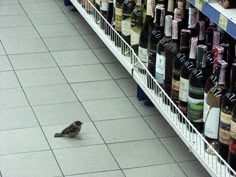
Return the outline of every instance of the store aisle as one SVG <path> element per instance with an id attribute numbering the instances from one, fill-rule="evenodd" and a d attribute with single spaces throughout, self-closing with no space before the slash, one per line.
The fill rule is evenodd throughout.
<path id="1" fill-rule="evenodd" d="M 209 175 L 189 151 L 155 108 L 146 107 L 136 99 L 136 85 L 134 81 L 77 12 L 73 12 L 63 5 L 63 0 L 0 0 L 0 108 L 0 167 L 3 177 L 94 177 L 209 177 Z M 80 135 L 76 139 L 64 138 L 53 138 L 54 133 L 58 132 L 76 119 L 84 122 Z"/>

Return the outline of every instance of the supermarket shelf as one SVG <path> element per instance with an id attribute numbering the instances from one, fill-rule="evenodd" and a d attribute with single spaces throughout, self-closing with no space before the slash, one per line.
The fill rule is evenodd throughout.
<path id="1" fill-rule="evenodd" d="M 82 5 L 90 9 L 88 13 L 77 0 L 70 0 L 91 27 L 97 34 L 105 44 L 117 58 L 126 69 L 133 77 L 136 82 L 140 86 L 156 107 L 162 115 L 176 132 L 186 145 L 189 149 L 206 169 L 212 177 L 234 177 L 230 174 L 233 173 L 236 177 L 236 173 L 232 169 L 220 156 L 207 142 L 204 138 L 193 126 L 189 121 L 182 113 L 156 81 L 151 75 L 147 69 L 136 55 L 133 50 L 120 36 L 106 21 L 90 2 L 89 0 L 85 0 L 85 5 Z M 104 29 L 101 29 L 99 23 L 103 22 L 107 23 L 105 27 L 113 37 L 116 41 L 112 41 L 110 36 L 105 33 Z M 130 52 L 128 56 L 124 56 L 121 52 L 125 50 Z M 212 151 L 212 154 L 206 153 L 205 150 L 205 146 Z M 116 47 L 117 41 L 121 42 L 120 47 Z"/>
<path id="2" fill-rule="evenodd" d="M 235 39 L 236 39 L 236 9 L 225 9 L 219 4 L 214 0 L 209 1 L 211 2 L 207 2 L 204 0 L 188 0 L 188 1 L 204 14 L 215 23 L 219 26 L 225 31 L 229 34 Z"/>

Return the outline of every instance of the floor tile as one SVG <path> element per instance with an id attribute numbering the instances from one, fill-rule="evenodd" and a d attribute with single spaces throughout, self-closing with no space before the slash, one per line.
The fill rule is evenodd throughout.
<path id="1" fill-rule="evenodd" d="M 137 85 L 133 78 L 129 78 L 127 79 L 117 79 L 116 81 L 119 86 L 128 97 L 132 97 L 137 95 Z"/>
<path id="2" fill-rule="evenodd" d="M 41 2 L 40 1 L 36 3 L 22 3 L 22 5 L 27 14 L 38 13 L 46 13 L 61 12 L 61 10 L 55 2 L 51 1 Z"/>
<path id="3" fill-rule="evenodd" d="M 13 55 L 9 55 L 9 59 L 10 59 L 13 66 L 15 70 L 26 69 L 46 68 L 49 67 L 55 67 L 57 66 L 52 57 L 49 53 L 34 53 L 32 54 L 23 54 Z"/>
<path id="4" fill-rule="evenodd" d="M 53 24 L 70 23 L 70 22 L 66 16 L 61 12 L 55 12 L 53 13 L 38 13 L 30 14 L 29 17 L 35 25 L 45 25 L 49 24 L 49 25 Z"/>
<path id="5" fill-rule="evenodd" d="M 73 148 L 59 150 L 55 150 L 54 152 L 64 174 L 67 175 L 85 173 L 97 172 L 102 171 L 115 170 L 119 168 L 109 151 L 105 145 L 95 145 L 97 146 L 92 146 Z"/>
<path id="6" fill-rule="evenodd" d="M 30 21 L 26 15 L 16 15 L 14 16 L 0 16 L 0 27 L 12 27 L 27 26 L 32 26 L 31 22 Z"/>
<path id="7" fill-rule="evenodd" d="M 50 105 L 34 106 L 33 108 L 39 121 L 42 126 L 48 125 L 69 124 L 74 121 L 76 120 L 80 120 L 82 122 L 87 122 L 91 120 L 89 118 L 82 106 L 79 102 L 74 102 L 76 103 L 69 103 Z"/>
<path id="8" fill-rule="evenodd" d="M 112 80 L 106 80 L 108 81 L 103 81 L 89 82 L 73 84 L 71 85 L 73 89 L 78 97 L 80 101 L 92 100 L 99 99 L 114 98 L 125 97 L 124 93 L 121 90 L 116 83 Z"/>
<path id="9" fill-rule="evenodd" d="M 41 86 L 48 85 L 66 84 L 67 83 L 64 77 L 61 72 L 58 68 L 42 68 L 44 69 L 40 69 L 22 70 L 16 71 L 16 73 L 23 87 Z M 36 78 L 38 79 L 35 79 Z"/>
<path id="10" fill-rule="evenodd" d="M 88 22 L 78 22 L 80 23 L 75 23 L 74 25 L 82 36 L 87 35 L 94 35 L 95 33 L 91 27 L 86 23 Z M 80 18 L 82 17 L 78 17 L 76 18 Z"/>
<path id="11" fill-rule="evenodd" d="M 42 128 L 36 127 L 32 128 L 18 129 L 14 130 L 0 131 L 1 146 L 0 147 L 0 155 L 16 153 L 45 150 L 49 149 L 49 147 L 41 129 Z"/>
<path id="12" fill-rule="evenodd" d="M 51 151 L 43 151 L 39 152 L 27 153 L 11 155 L 3 156 L 0 157 L 0 163 L 2 174 L 5 177 L 27 177 L 47 177 L 58 176 L 62 175 L 55 159 Z"/>
<path id="13" fill-rule="evenodd" d="M 11 4 L 18 4 L 19 3 L 18 0 L 10 0 L 6 1 L 4 0 L 0 0 L 0 4 L 2 5 Z"/>
<path id="14" fill-rule="evenodd" d="M 157 116 L 150 116 L 144 117 L 157 136 L 158 137 L 160 138 L 165 137 L 170 137 L 177 136 L 177 134 L 175 132 L 165 119 L 160 115 L 155 115 Z"/>
<path id="15" fill-rule="evenodd" d="M 69 36 L 73 36 L 80 35 L 78 31 L 76 29 L 72 24 L 54 24 L 52 25 L 37 25 L 36 27 L 42 37 L 54 37 Z"/>
<path id="16" fill-rule="evenodd" d="M 8 71 L 13 70 L 10 62 L 9 61 L 7 56 L 0 56 L 0 71 Z"/>
<path id="17" fill-rule="evenodd" d="M 5 5 L 1 4 L 0 9 L 0 15 L 5 15 L 3 16 L 8 15 L 20 15 L 25 14 L 25 13 L 21 6 L 19 5 L 21 4 L 11 4 Z"/>
<path id="18" fill-rule="evenodd" d="M 0 89 L 18 88 L 20 88 L 20 83 L 19 85 L 18 79 L 17 79 L 15 74 L 14 71 L 3 71 L 5 72 L 0 72 Z"/>
<path id="19" fill-rule="evenodd" d="M 88 47 L 88 46 L 84 40 L 83 40 L 81 36 L 67 36 L 69 37 L 64 37 L 48 38 L 44 38 L 44 40 L 50 51 L 57 51 L 70 50 L 83 49 L 87 49 Z"/>
<path id="20" fill-rule="evenodd" d="M 98 100 L 90 101 L 86 101 L 82 103 L 93 121 L 103 120 L 114 119 L 127 118 L 131 117 L 135 117 L 140 116 L 139 114 L 127 98 L 118 98 L 114 99 Z"/>
<path id="21" fill-rule="evenodd" d="M 174 161 L 170 155 L 166 150 L 159 140 L 155 139 L 153 140 L 147 140 L 130 142 L 113 144 L 108 145 L 111 151 L 118 162 L 121 168 L 130 168 L 143 166 L 170 163 L 174 162 Z"/>
<path id="22" fill-rule="evenodd" d="M 7 108 L 22 107 L 29 106 L 29 104 L 22 90 L 23 89 L 10 89 L 6 90 L 0 90 L 0 109 L 3 108 Z"/>
<path id="23" fill-rule="evenodd" d="M 74 23 L 85 22 L 85 21 L 82 16 L 81 16 L 79 12 L 75 11 L 76 12 L 71 12 L 71 11 L 68 7 L 64 7 L 70 10 L 65 11 L 65 12 L 68 19 L 69 19 L 71 23 Z M 70 12 L 68 13 L 66 13 L 66 12 Z"/>
<path id="24" fill-rule="evenodd" d="M 127 78 L 131 78 L 131 76 L 126 70 L 120 63 L 113 63 L 109 64 L 104 64 L 104 66 L 108 71 L 111 75 L 113 79 L 118 79 Z"/>
<path id="25" fill-rule="evenodd" d="M 37 38 L 27 39 L 21 39 L 21 40 L 14 38 L 3 39 L 3 44 L 6 50 L 7 54 L 14 54 L 31 53 L 42 52 L 46 52 L 48 51 L 45 45 L 42 40 Z"/>
<path id="26" fill-rule="evenodd" d="M 136 98 L 138 97 L 129 97 L 129 98 L 139 112 L 142 116 L 147 116 L 156 115 L 160 115 L 160 114 L 156 107 L 154 106 L 150 106 L 152 107 L 144 105 L 144 101 L 140 101 Z"/>
<path id="27" fill-rule="evenodd" d="M 153 166 L 138 168 L 124 170 L 126 177 L 145 177 L 143 176 L 152 177 L 186 177 L 186 176 L 180 168 L 176 163 L 171 163 L 173 164 L 169 164 L 163 165 Z"/>
<path id="28" fill-rule="evenodd" d="M 95 64 L 99 64 L 100 62 L 94 54 L 90 49 L 86 49 L 82 50 L 78 50 L 66 51 L 52 52 L 52 54 L 56 61 L 59 66 L 69 66 L 78 65 Z"/>
<path id="29" fill-rule="evenodd" d="M 189 150 L 185 144 L 182 141 L 179 137 L 171 137 L 167 138 L 161 138 L 160 140 L 168 150 L 169 152 L 172 156 L 177 162 L 186 161 L 195 160 L 195 158 L 191 152 L 189 152 Z"/>
<path id="30" fill-rule="evenodd" d="M 98 57 L 101 62 L 105 64 L 108 63 L 120 62 L 116 59 L 116 58 L 110 51 L 108 48 L 101 48 L 97 49 L 92 49 L 97 57 Z"/>
<path id="31" fill-rule="evenodd" d="M 4 130 L 13 129 L 23 128 L 39 126 L 37 121 L 30 107 L 24 107 L 22 108 L 16 108 L 4 109 L 0 109 L 0 122 L 5 122 L 2 124 L 0 124 L 0 130 Z"/>
<path id="32" fill-rule="evenodd" d="M 52 149 L 63 148 L 75 147 L 82 146 L 93 145 L 104 144 L 104 143 L 101 137 L 97 131 L 95 127 L 92 122 L 85 122 L 84 124 L 83 122 L 82 128 L 79 134 L 76 138 L 62 137 L 64 138 L 54 138 L 54 134 L 61 131 L 68 126 L 68 124 L 58 125 L 53 126 L 49 126 L 43 127 L 43 131 L 44 131 L 46 135 L 50 145 Z"/>
<path id="33" fill-rule="evenodd" d="M 87 36 L 83 35 L 83 37 L 90 47 L 91 48 L 105 48 L 105 45 L 97 35 L 85 35 Z"/>
<path id="34" fill-rule="evenodd" d="M 0 39 L 14 38 L 21 39 L 36 38 L 40 38 L 37 32 L 34 27 L 26 27 L 22 26 L 24 27 L 18 27 L 2 28 L 0 29 L 1 33 L 0 34 Z"/>
<path id="35" fill-rule="evenodd" d="M 210 177 L 210 175 L 208 173 L 201 164 L 197 161 L 194 161 L 190 162 L 183 162 L 179 163 L 180 167 L 181 167 L 188 177 L 200 177 L 198 176 L 205 177 Z"/>
<path id="36" fill-rule="evenodd" d="M 67 177 L 125 177 L 121 171 L 120 170 L 118 171 L 111 171 L 103 172 L 93 173 L 80 175 L 66 176 Z"/>
<path id="37" fill-rule="evenodd" d="M 126 141 L 130 141 L 147 139 L 156 138 L 155 134 L 152 131 L 142 118 L 132 118 L 128 119 L 124 119 L 105 121 L 100 121 L 95 123 L 96 126 L 103 137 L 106 143 L 112 143 Z"/>
<path id="38" fill-rule="evenodd" d="M 61 68 L 65 76 L 69 83 L 82 82 L 93 81 L 106 80 L 111 79 L 111 78 L 109 74 L 100 63 L 96 65 L 89 65 L 79 66 L 63 67 Z"/>
<path id="39" fill-rule="evenodd" d="M 34 87 L 24 89 L 29 100 L 31 105 L 37 105 L 54 104 L 59 103 L 76 102 L 77 100 L 75 96 L 72 91 L 68 85 L 54 85 L 52 86 Z"/>

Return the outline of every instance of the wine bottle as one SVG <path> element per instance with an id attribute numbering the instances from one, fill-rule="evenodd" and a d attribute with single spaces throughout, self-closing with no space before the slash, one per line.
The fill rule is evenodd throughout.
<path id="1" fill-rule="evenodd" d="M 186 62 L 184 62 L 180 70 L 180 83 L 179 96 L 179 100 L 178 107 L 186 117 L 187 115 L 188 100 L 189 88 L 189 76 L 195 67 L 196 59 L 196 54 L 198 39 L 197 37 L 192 37 L 190 46 L 191 45 L 190 49 L 189 58 Z M 184 122 L 184 120 L 179 120 L 182 122 Z"/>
<path id="2" fill-rule="evenodd" d="M 108 13 L 108 0 L 100 0 L 100 12 L 106 20 Z M 106 24 L 105 20 L 101 18 L 100 27 L 101 29 L 105 29 L 105 24 Z"/>
<path id="3" fill-rule="evenodd" d="M 121 29 L 121 33 L 124 40 L 129 44 L 130 44 L 131 27 L 131 14 L 135 7 L 135 1 L 133 0 L 125 0 L 123 4 L 122 5 L 122 16 Z M 121 53 L 126 54 L 124 53 L 128 51 L 124 51 Z"/>
<path id="4" fill-rule="evenodd" d="M 205 22 L 203 20 L 199 20 L 196 25 L 196 29 L 198 36 L 198 45 L 202 44 L 203 46 L 205 43 Z"/>
<path id="5" fill-rule="evenodd" d="M 165 53 L 166 58 L 164 82 L 163 87 L 166 93 L 170 96 L 171 96 L 172 72 L 173 66 L 173 62 L 175 59 L 178 52 L 179 46 L 179 35 L 181 30 L 180 27 L 180 22 L 173 20 L 172 23 L 172 39 L 170 43 L 166 46 Z"/>
<path id="6" fill-rule="evenodd" d="M 232 169 L 235 170 L 236 170 L 236 107 L 235 105 L 232 111 L 232 119 L 230 125 L 231 129 L 230 127 L 230 136 L 229 147 L 229 151 L 228 162 Z"/>
<path id="7" fill-rule="evenodd" d="M 168 4 L 166 12 L 166 15 L 172 15 L 173 17 L 174 13 L 175 4 L 174 0 L 168 0 Z"/>
<path id="8" fill-rule="evenodd" d="M 236 8 L 236 4 L 235 0 L 218 0 L 219 4 L 226 9 L 231 8 Z"/>
<path id="9" fill-rule="evenodd" d="M 113 8 L 114 4 L 113 6 L 113 0 L 108 0 L 108 9 L 107 18 L 106 18 L 108 22 L 108 23 L 112 25 L 112 21 L 113 15 L 114 11 L 113 13 L 114 6 Z M 110 27 L 106 27 L 108 28 L 105 28 L 105 34 L 110 35 L 111 35 L 111 31 Z"/>
<path id="10" fill-rule="evenodd" d="M 165 57 L 166 59 L 165 53 L 165 49 L 167 45 L 171 42 L 172 30 L 172 24 L 173 16 L 169 15 L 166 15 L 165 18 L 165 27 L 164 31 L 165 35 L 157 44 L 156 55 L 156 63 L 155 74 L 155 78 L 159 84 L 159 85 L 163 87 L 165 72 L 165 66 L 166 62 Z"/>
<path id="11" fill-rule="evenodd" d="M 155 76 L 155 71 L 156 57 L 156 53 L 157 43 L 163 38 L 164 28 L 163 29 L 164 24 L 165 10 L 163 7 L 157 5 L 155 9 L 154 26 L 149 36 L 148 45 L 148 69 L 150 73 L 151 73 L 154 78 Z"/>
<path id="12" fill-rule="evenodd" d="M 190 4 L 189 9 L 188 13 L 189 11 L 188 24 L 188 29 L 191 30 L 191 36 L 193 37 L 197 37 L 196 25 L 197 21 L 197 9 L 191 5 Z"/>
<path id="13" fill-rule="evenodd" d="M 121 28 L 122 14 L 122 5 L 124 1 L 125 0 L 116 0 L 115 13 L 115 28 L 118 33 L 121 34 Z"/>
<path id="14" fill-rule="evenodd" d="M 218 149 L 218 133 L 219 125 L 220 113 L 220 109 L 221 99 L 227 91 L 225 85 L 225 77 L 227 66 L 228 64 L 223 60 L 219 60 L 217 63 L 216 76 L 217 74 L 217 85 L 210 89 L 207 95 L 206 99 L 206 103 L 204 103 L 204 112 L 206 112 L 206 116 L 204 118 L 204 136 L 208 143 L 217 151 Z M 207 153 L 213 154 L 213 152 L 205 143 L 205 149 Z"/>
<path id="15" fill-rule="evenodd" d="M 203 118 L 205 121 L 207 114 L 207 109 L 208 111 L 207 107 L 205 109 L 205 106 L 207 106 L 207 103 L 206 104 L 207 98 L 207 94 L 212 87 L 216 86 L 217 82 L 217 62 L 223 59 L 223 56 L 224 48 L 220 46 L 217 46 L 214 50 L 214 59 L 213 72 L 207 79 L 205 84 L 204 93 L 204 109 Z"/>
<path id="16" fill-rule="evenodd" d="M 219 131 L 219 141 L 218 152 L 221 156 L 226 162 L 228 161 L 229 147 L 231 122 L 232 116 L 232 112 L 233 108 L 236 103 L 236 63 L 234 63 L 232 64 L 231 75 L 231 86 L 229 92 L 228 92 L 222 97 L 221 108 L 220 122 Z"/>
<path id="17" fill-rule="evenodd" d="M 139 44 L 138 55 L 143 64 L 147 67 L 148 67 L 148 39 L 151 32 L 153 19 L 152 3 L 152 0 L 147 0 L 146 18 L 140 34 Z M 145 73 L 145 69 L 144 71 L 142 68 L 141 66 L 139 70 L 141 73 Z"/>
<path id="18" fill-rule="evenodd" d="M 179 96 L 180 78 L 180 70 L 183 63 L 188 59 L 189 53 L 189 47 L 191 32 L 190 30 L 183 29 L 181 32 L 180 44 L 180 48 L 179 51 L 174 59 L 173 64 L 172 84 L 171 95 L 171 97 L 173 101 L 177 106 L 179 101 Z"/>
<path id="19" fill-rule="evenodd" d="M 203 133 L 203 114 L 204 94 L 204 89 L 206 78 L 205 80 L 205 75 L 206 57 L 207 47 L 204 45 L 198 45 L 197 50 L 197 54 L 196 67 L 191 73 L 189 77 L 189 88 L 188 107 L 187 116 L 190 121 L 197 130 L 201 133 Z"/>
<path id="20" fill-rule="evenodd" d="M 137 0 L 136 5 L 134 9 L 131 14 L 131 39 L 130 43 L 131 41 L 131 46 L 136 54 L 138 54 L 138 50 L 140 34 L 142 28 L 143 22 L 143 13 L 142 0 Z"/>

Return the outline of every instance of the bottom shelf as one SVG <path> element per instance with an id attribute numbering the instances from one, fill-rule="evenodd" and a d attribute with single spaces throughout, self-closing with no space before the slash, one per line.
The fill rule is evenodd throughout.
<path id="1" fill-rule="evenodd" d="M 133 77 L 136 82 L 140 86 L 156 107 L 163 116 L 180 137 L 190 150 L 202 164 L 210 174 L 211 176 L 222 177 L 232 177 L 231 173 L 234 173 L 234 177 L 236 174 L 232 169 L 220 156 L 206 141 L 202 135 L 197 131 L 189 121 L 181 112 L 178 108 L 159 85 L 146 68 L 134 52 L 133 50 L 101 15 L 89 0 L 84 0 L 85 5 L 84 6 L 89 8 L 89 12 L 76 0 L 70 0 L 91 27 L 104 43 L 111 51 L 117 58 L 120 62 Z M 204 147 L 206 146 L 213 151 L 214 155 L 206 153 Z M 122 51 L 129 51 L 129 55 L 127 56 L 122 55 Z M 99 22 L 104 24 L 104 29 L 101 29 Z M 187 127 L 188 127 L 196 133 L 192 133 Z M 178 120 L 183 120 L 186 122 L 182 123 Z M 117 47 L 116 43 L 120 43 L 119 47 Z M 168 104 L 168 105 L 163 102 L 164 99 Z M 141 74 L 140 69 L 142 72 Z"/>

